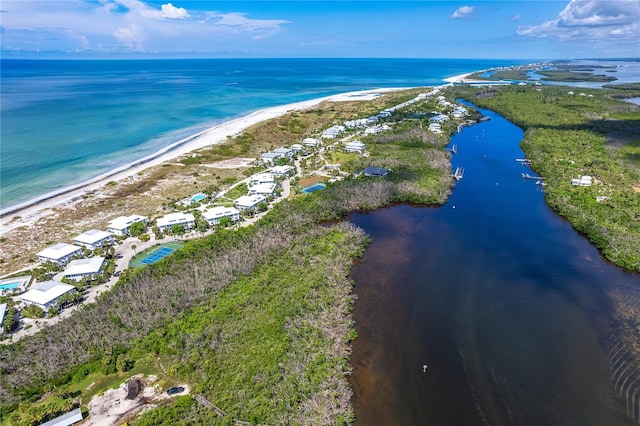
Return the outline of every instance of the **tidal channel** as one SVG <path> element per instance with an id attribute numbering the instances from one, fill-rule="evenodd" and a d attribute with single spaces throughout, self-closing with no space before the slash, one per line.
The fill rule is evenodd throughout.
<path id="1" fill-rule="evenodd" d="M 631 348 L 638 336 L 619 336 L 620 315 L 611 296 L 613 291 L 640 306 L 640 275 L 621 269 L 604 260 L 591 244 L 545 204 L 543 186 L 521 177 L 521 173 L 536 174 L 515 160 L 525 156 L 519 147 L 523 131 L 492 111 L 479 110 L 491 120 L 464 129 L 450 140 L 459 150 L 452 160 L 453 168 L 464 167 L 464 176 L 457 184 L 447 204 L 438 208 L 400 205 L 365 214 L 353 214 L 348 219 L 365 230 L 373 238 L 362 259 L 352 270 L 357 298 L 353 312 L 358 337 L 353 343 L 351 387 L 358 425 L 445 425 L 506 424 L 603 425 L 640 424 L 640 373 Z"/>

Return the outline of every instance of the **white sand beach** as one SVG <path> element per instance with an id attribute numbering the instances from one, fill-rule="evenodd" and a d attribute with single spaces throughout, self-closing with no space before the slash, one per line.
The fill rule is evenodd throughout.
<path id="1" fill-rule="evenodd" d="M 63 188 L 28 201 L 8 208 L 0 212 L 0 222 L 3 232 L 31 223 L 49 214 L 51 209 L 69 207 L 80 201 L 86 194 L 100 188 L 111 181 L 118 181 L 137 174 L 146 169 L 155 166 L 202 148 L 224 142 L 229 137 L 239 134 L 245 129 L 260 122 L 281 116 L 291 111 L 308 109 L 325 101 L 335 102 L 368 100 L 375 99 L 380 93 L 410 89 L 402 86 L 402 88 L 386 88 L 349 92 L 265 109 L 219 124 L 197 134 L 186 138 L 166 147 L 151 155 L 117 168 L 111 171 L 79 184 Z"/>

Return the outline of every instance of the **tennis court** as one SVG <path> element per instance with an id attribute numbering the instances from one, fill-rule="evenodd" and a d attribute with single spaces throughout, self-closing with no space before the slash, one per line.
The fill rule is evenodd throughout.
<path id="1" fill-rule="evenodd" d="M 168 256 L 174 252 L 182 247 L 183 243 L 181 242 L 171 242 L 147 250 L 141 253 L 136 256 L 131 260 L 130 265 L 135 268 L 141 267 L 147 265 L 153 264 Z"/>

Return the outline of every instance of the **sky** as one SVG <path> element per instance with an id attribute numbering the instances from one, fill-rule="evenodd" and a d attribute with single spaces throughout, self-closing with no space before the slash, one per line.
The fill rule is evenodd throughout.
<path id="1" fill-rule="evenodd" d="M 0 4 L 0 52 L 3 57 L 241 57 L 334 57 L 540 59 L 612 58 L 640 57 L 640 0 L 430 1 L 323 0 L 319 1 L 257 1 L 45 0 L 3 0 Z"/>

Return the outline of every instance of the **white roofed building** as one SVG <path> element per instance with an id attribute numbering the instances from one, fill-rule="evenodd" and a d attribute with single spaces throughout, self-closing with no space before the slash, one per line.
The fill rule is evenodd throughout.
<path id="1" fill-rule="evenodd" d="M 258 194 L 250 195 L 240 197 L 234 201 L 234 204 L 237 209 L 241 211 L 251 211 L 256 209 L 257 205 L 267 200 L 266 196 Z"/>
<path id="2" fill-rule="evenodd" d="M 113 244 L 114 240 L 113 236 L 111 233 L 99 230 L 93 229 L 81 234 L 74 238 L 74 242 L 85 247 L 89 249 L 94 249 L 100 247 L 104 245 L 109 245 Z"/>
<path id="3" fill-rule="evenodd" d="M 300 152 L 304 150 L 304 146 L 300 144 L 293 144 L 292 146 L 291 144 L 291 149 L 292 149 L 294 153 L 296 153 Z"/>
<path id="4" fill-rule="evenodd" d="M 345 146 L 345 150 L 348 152 L 357 153 L 363 153 L 366 149 L 366 148 L 365 144 L 358 140 L 354 140 L 356 141 L 352 141 L 348 142 Z"/>
<path id="5" fill-rule="evenodd" d="M 63 265 L 69 262 L 74 255 L 82 254 L 82 248 L 78 246 L 66 243 L 58 243 L 47 248 L 37 253 L 38 258 L 42 262 L 51 262 Z"/>
<path id="6" fill-rule="evenodd" d="M 240 214 L 239 210 L 234 207 L 225 207 L 219 206 L 209 209 L 205 210 L 202 215 L 207 221 L 210 225 L 214 226 L 219 224 L 222 218 L 227 217 L 234 222 L 240 221 Z"/>
<path id="7" fill-rule="evenodd" d="M 281 157 L 286 158 L 290 158 L 292 157 L 294 153 L 292 149 L 291 148 L 279 147 L 281 148 L 277 148 L 272 151 L 273 153 L 277 153 L 281 155 Z"/>
<path id="8" fill-rule="evenodd" d="M 261 162 L 267 164 L 273 164 L 283 156 L 281 154 L 273 152 L 266 152 L 268 153 L 261 154 L 260 159 Z"/>
<path id="9" fill-rule="evenodd" d="M 195 224 L 195 217 L 190 213 L 186 213 L 178 212 L 169 214 L 157 219 L 156 224 L 159 229 L 163 231 L 170 230 L 174 226 L 179 225 L 183 226 L 185 230 L 191 229 Z"/>
<path id="10" fill-rule="evenodd" d="M 15 299 L 20 301 L 27 305 L 36 305 L 46 310 L 55 304 L 58 298 L 76 288 L 71 285 L 52 280 L 46 282 L 34 284 L 32 285 L 30 290 L 20 295 L 15 297 Z"/>
<path id="11" fill-rule="evenodd" d="M 271 173 L 257 173 L 259 174 L 252 175 L 249 179 L 249 185 L 252 186 L 268 183 L 273 183 L 275 182 L 275 178 L 273 174 Z"/>
<path id="12" fill-rule="evenodd" d="M 105 265 L 105 257 L 91 257 L 93 258 L 80 259 L 71 261 L 65 270 L 62 275 L 66 278 L 78 281 L 86 277 L 91 278 L 101 274 Z"/>
<path id="13" fill-rule="evenodd" d="M 322 132 L 322 138 L 327 139 L 334 139 L 346 131 L 346 127 L 339 125 L 338 125 L 330 127 Z"/>
<path id="14" fill-rule="evenodd" d="M 273 195 L 277 186 L 275 183 L 263 183 L 256 185 L 249 188 L 249 193 L 250 195 L 259 194 L 265 195 L 270 196 L 268 195 Z"/>
<path id="15" fill-rule="evenodd" d="M 132 215 L 128 216 L 121 216 L 117 218 L 110 221 L 107 227 L 107 231 L 115 235 L 122 236 L 127 236 L 130 232 L 130 228 L 132 224 L 137 222 L 141 222 L 147 225 L 148 221 L 148 217 L 137 215 Z"/>
<path id="16" fill-rule="evenodd" d="M 282 177 L 291 176 L 294 172 L 295 170 L 293 166 L 285 165 L 281 166 L 275 166 L 268 169 L 269 172 L 273 175 L 277 177 Z"/>
<path id="17" fill-rule="evenodd" d="M 303 145 L 311 147 L 317 147 L 320 143 L 321 142 L 317 139 L 313 138 L 304 138 L 302 142 Z"/>

